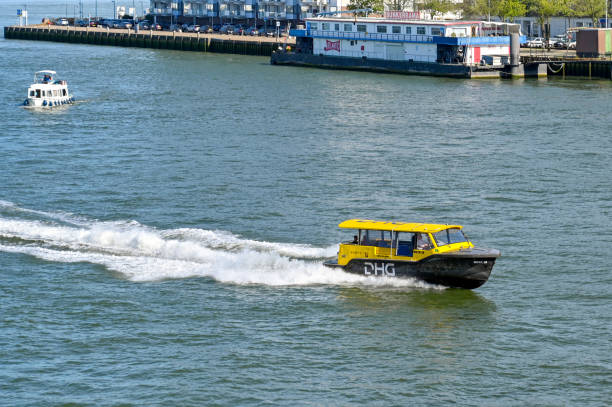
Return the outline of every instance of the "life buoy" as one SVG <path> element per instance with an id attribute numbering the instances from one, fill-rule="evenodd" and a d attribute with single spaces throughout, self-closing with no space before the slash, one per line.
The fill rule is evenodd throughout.
<path id="1" fill-rule="evenodd" d="M 45 101 L 47 100 L 43 101 L 42 105 L 45 106 L 47 106 L 47 101 Z"/>

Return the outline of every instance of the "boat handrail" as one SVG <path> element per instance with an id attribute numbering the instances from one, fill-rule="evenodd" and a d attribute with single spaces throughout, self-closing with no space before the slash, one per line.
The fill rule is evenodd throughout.
<path id="1" fill-rule="evenodd" d="M 409 34 L 398 34 L 378 33 L 356 32 L 346 32 L 326 30 L 310 30 L 311 35 L 312 37 L 341 39 L 354 40 L 376 40 L 380 41 L 403 42 L 430 43 L 434 43 L 433 36 L 429 35 L 423 35 L 417 34 L 413 35 Z"/>

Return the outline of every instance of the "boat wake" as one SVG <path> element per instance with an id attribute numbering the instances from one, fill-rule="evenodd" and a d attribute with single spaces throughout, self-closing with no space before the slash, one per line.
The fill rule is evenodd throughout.
<path id="1" fill-rule="evenodd" d="M 359 276 L 328 268 L 321 265 L 323 259 L 335 256 L 338 246 L 320 247 L 301 244 L 279 243 L 252 240 L 224 231 L 189 228 L 161 230 L 143 225 L 135 221 L 101 221 L 62 212 L 45 212 L 20 207 L 10 202 L 0 201 L 0 252 L 20 253 L 48 261 L 70 263 L 85 262 L 99 265 L 128 279 L 136 282 L 197 277 L 208 277 L 224 283 L 279 286 L 314 285 L 323 284 L 332 285 L 436 288 L 431 285 L 414 280 Z"/>

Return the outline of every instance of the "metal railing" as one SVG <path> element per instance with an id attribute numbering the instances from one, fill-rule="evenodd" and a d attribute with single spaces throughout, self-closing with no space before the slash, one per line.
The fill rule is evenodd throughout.
<path id="1" fill-rule="evenodd" d="M 382 33 L 351 32 L 320 30 L 310 30 L 312 37 L 345 39 L 352 40 L 375 40 L 379 41 L 402 42 L 429 43 L 433 43 L 433 36 L 425 35 L 392 34 Z"/>
<path id="2" fill-rule="evenodd" d="M 152 12 L 152 14 L 163 15 L 167 15 L 172 14 L 172 9 L 170 8 L 155 8 L 151 10 Z"/>

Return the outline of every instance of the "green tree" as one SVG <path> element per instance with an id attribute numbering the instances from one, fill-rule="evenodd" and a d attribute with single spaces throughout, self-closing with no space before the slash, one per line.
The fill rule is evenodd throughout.
<path id="1" fill-rule="evenodd" d="M 579 0 L 560 0 L 560 14 L 568 19 L 568 26 L 572 26 L 571 22 L 571 18 L 578 16 L 577 11 L 577 4 Z"/>
<path id="2" fill-rule="evenodd" d="M 413 0 L 388 0 L 384 2 L 384 3 L 388 10 L 390 10 L 405 11 L 408 7 L 409 6 L 413 4 Z"/>
<path id="3" fill-rule="evenodd" d="M 537 20 L 541 27 L 547 40 L 550 38 L 550 17 L 560 14 L 562 9 L 561 4 L 561 0 L 533 0 L 531 6 L 530 10 L 537 18 Z"/>
<path id="4" fill-rule="evenodd" d="M 374 12 L 378 13 L 382 13 L 384 10 L 383 0 L 350 0 L 350 4 L 346 7 L 350 10 L 364 9 L 371 8 Z M 362 14 L 364 13 L 359 13 Z"/>
<path id="5" fill-rule="evenodd" d="M 581 0 L 576 3 L 576 10 L 578 15 L 587 16 L 591 18 L 595 27 L 598 21 L 598 18 L 604 16 L 605 12 L 605 8 L 607 5 L 607 0 L 605 3 L 601 0 Z"/>
<path id="6" fill-rule="evenodd" d="M 502 0 L 496 2 L 496 9 L 495 13 L 502 21 L 506 21 L 507 18 L 510 22 L 514 22 L 515 17 L 524 16 L 526 13 L 527 9 L 524 3 L 520 0 Z"/>
<path id="7" fill-rule="evenodd" d="M 418 4 L 419 10 L 424 11 L 428 11 L 432 19 L 437 13 L 444 14 L 448 12 L 452 11 L 456 9 L 456 4 L 449 0 L 424 0 L 423 2 Z"/>

